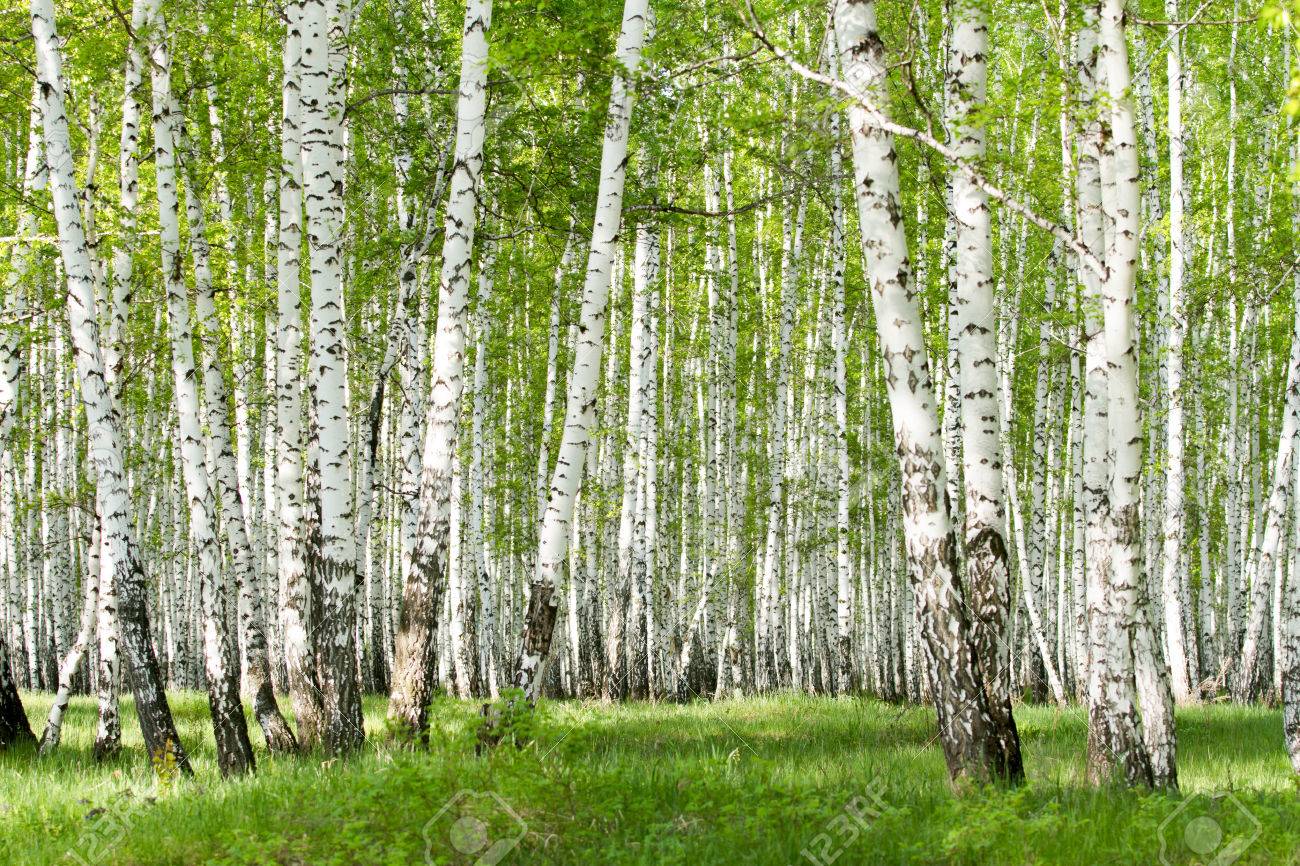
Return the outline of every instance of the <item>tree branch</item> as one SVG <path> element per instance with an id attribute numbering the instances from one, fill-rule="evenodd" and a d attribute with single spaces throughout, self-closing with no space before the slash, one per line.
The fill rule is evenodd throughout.
<path id="1" fill-rule="evenodd" d="M 782 60 L 793 70 L 808 80 L 824 85 L 847 96 L 868 114 L 874 127 L 897 136 L 917 141 L 941 155 L 970 181 L 992 198 L 1062 242 L 1104 280 L 1107 274 L 1107 267 L 1080 239 L 1064 226 L 1035 212 L 1027 205 L 1002 190 L 991 182 L 975 167 L 930 133 L 894 122 L 848 83 L 818 72 L 797 61 L 787 52 L 770 41 L 757 18 L 751 0 L 745 0 L 752 33 L 776 56 Z"/>

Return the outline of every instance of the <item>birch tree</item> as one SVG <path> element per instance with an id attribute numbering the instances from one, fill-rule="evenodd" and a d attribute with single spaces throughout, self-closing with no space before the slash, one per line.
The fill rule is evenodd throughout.
<path id="1" fill-rule="evenodd" d="M 352 12 L 349 0 L 303 0 L 299 68 L 301 95 L 301 141 L 311 294 L 309 383 L 315 416 L 310 445 L 319 453 L 319 548 L 313 551 L 319 582 L 321 620 L 312 624 L 317 641 L 317 666 L 322 708 L 321 743 L 330 754 L 352 751 L 363 742 L 360 694 L 355 661 L 356 569 L 347 384 L 342 250 L 343 209 L 343 117 L 347 30 Z"/>
<path id="2" fill-rule="evenodd" d="M 427 724 L 427 705 L 432 686 L 437 618 L 448 568 L 452 470 L 459 424 L 472 256 L 478 211 L 486 122 L 488 32 L 492 13 L 491 0 L 470 0 L 464 19 L 456 139 L 446 214 L 434 352 L 433 383 L 427 416 L 421 473 L 419 522 L 410 571 L 405 578 L 401 625 L 397 634 L 394 670 L 388 718 L 408 736 L 423 737 Z"/>
<path id="3" fill-rule="evenodd" d="M 50 176 L 61 258 L 67 282 L 67 312 L 81 393 L 91 440 L 107 563 L 114 571 L 120 631 L 145 746 L 151 755 L 172 755 L 183 772 L 189 772 L 189 763 L 172 717 L 152 640 L 145 600 L 145 576 L 130 517 L 130 508 L 116 414 L 105 379 L 95 309 L 95 278 L 81 218 L 64 102 L 63 64 L 51 0 L 32 0 L 31 21 L 36 52 L 46 157 Z"/>
<path id="4" fill-rule="evenodd" d="M 899 202 L 899 182 L 893 136 L 879 127 L 876 116 L 883 101 L 885 64 L 873 0 L 846 0 L 835 7 L 834 24 L 843 76 L 857 99 L 848 109 L 853 151 L 854 185 L 865 267 L 868 274 L 893 421 L 895 443 L 903 486 L 903 519 L 909 569 L 922 636 L 929 685 L 935 701 L 948 770 L 953 781 L 993 778 L 1008 767 L 989 709 L 978 661 L 975 655 L 956 560 L 956 542 L 945 495 L 941 434 L 916 297 L 910 284 L 910 264 Z"/>
<path id="5" fill-rule="evenodd" d="M 202 627 L 206 682 L 219 764 L 223 776 L 253 771 L 255 763 L 239 692 L 238 651 L 226 627 L 228 620 L 227 579 L 223 571 L 215 524 L 215 501 L 206 464 L 206 450 L 201 425 L 188 291 L 184 281 L 180 248 L 179 205 L 176 164 L 179 112 L 171 93 L 171 53 L 162 13 L 152 14 L 149 53 L 151 68 L 154 150 L 161 233 L 161 267 L 166 295 L 174 390 L 185 493 L 188 503 L 190 540 L 197 552 L 203 620 Z"/>
<path id="6" fill-rule="evenodd" d="M 652 13 L 647 0 L 625 0 L 621 29 L 615 51 L 616 70 L 611 89 L 600 162 L 600 179 L 579 322 L 580 331 L 568 387 L 563 433 L 539 542 L 538 572 L 531 581 L 521 647 L 512 682 L 534 702 L 541 692 L 543 668 L 550 650 L 559 601 L 557 593 L 567 561 L 570 525 L 595 417 L 595 394 L 602 354 L 607 307 L 615 250 L 619 240 L 634 92 L 633 86 Z"/>
<path id="7" fill-rule="evenodd" d="M 1184 227 L 1184 205 L 1181 37 L 1178 31 L 1170 34 L 1167 52 L 1169 170 L 1170 174 L 1169 235 L 1169 300 L 1166 363 L 1166 462 L 1162 563 L 1162 592 L 1165 628 L 1165 643 L 1168 649 L 1172 691 L 1175 699 L 1181 703 L 1194 699 L 1184 626 L 1184 609 L 1187 603 L 1182 574 L 1185 512 L 1183 356 L 1187 314 L 1184 281 L 1186 258 Z M 1165 11 L 1170 20 L 1178 20 L 1178 0 L 1166 0 Z"/>
<path id="8" fill-rule="evenodd" d="M 279 623 L 282 630 L 289 685 L 300 747 L 311 748 L 319 742 L 323 722 L 310 620 L 311 592 L 307 571 L 301 377 L 302 341 L 300 297 L 303 199 L 303 169 L 300 138 L 301 98 L 302 2 L 290 2 L 286 8 L 287 21 L 282 54 L 283 64 L 278 211 L 276 380 L 277 465 L 276 486 L 279 525 L 277 558 L 281 601 Z"/>
<path id="9" fill-rule="evenodd" d="M 1136 361 L 1133 331 L 1139 207 L 1138 160 L 1130 93 L 1130 75 L 1121 4 L 1115 0 L 1101 0 L 1099 67 L 1104 71 L 1109 107 L 1109 138 L 1103 154 L 1101 192 L 1103 216 L 1111 228 L 1106 247 L 1107 275 L 1102 288 L 1105 357 L 1108 369 L 1108 439 L 1111 458 L 1108 512 L 1109 519 L 1111 615 L 1121 643 L 1128 645 L 1120 664 L 1131 656 L 1137 676 L 1142 716 L 1142 731 L 1153 785 L 1177 787 L 1172 705 L 1168 697 L 1167 672 L 1154 655 L 1158 650 L 1149 635 L 1150 625 L 1138 606 L 1144 602 L 1141 562 L 1138 483 L 1141 470 L 1141 438 Z M 1127 677 L 1129 673 L 1119 666 L 1116 674 Z"/>
<path id="10" fill-rule="evenodd" d="M 998 773 L 1013 779 L 1024 777 L 1019 740 L 1011 708 L 1009 631 L 1010 581 L 1001 453 L 1002 428 L 999 406 L 994 325 L 992 239 L 987 194 L 959 172 L 950 181 L 955 251 L 953 262 L 955 309 L 949 320 L 955 326 L 960 384 L 961 441 L 965 487 L 964 550 L 970 601 L 973 606 L 972 631 L 974 649 L 1005 768 Z M 978 115 L 985 107 L 987 87 L 988 23 L 982 0 L 953 0 L 954 23 L 948 60 L 946 94 L 950 131 L 956 154 L 965 161 L 976 162 L 985 154 L 984 131 Z"/>

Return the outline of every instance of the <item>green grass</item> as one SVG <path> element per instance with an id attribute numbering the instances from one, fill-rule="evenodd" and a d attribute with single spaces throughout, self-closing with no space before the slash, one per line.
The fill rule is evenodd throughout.
<path id="1" fill-rule="evenodd" d="M 1081 711 L 1024 706 L 1017 711 L 1029 780 L 1022 789 L 977 791 L 957 798 L 949 790 L 931 711 L 876 702 L 784 696 L 716 704 L 611 706 L 592 703 L 549 703 L 540 710 L 534 744 L 522 750 L 507 746 L 474 756 L 474 706 L 445 699 L 434 705 L 435 746 L 415 754 L 382 743 L 383 700 L 365 703 L 371 742 L 361 756 L 330 763 L 317 756 L 272 760 L 254 731 L 260 766 L 255 777 L 225 783 L 217 776 L 205 697 L 197 693 L 174 694 L 173 708 L 197 776 L 158 786 L 126 705 L 126 751 L 115 761 L 97 765 L 89 755 L 94 726 L 93 701 L 73 700 L 63 746 L 55 756 L 39 761 L 25 748 L 0 755 L 0 862 L 18 864 L 77 863 L 70 850 L 92 864 L 418 864 L 467 862 L 453 844 L 473 850 L 476 830 L 508 849 L 500 863 L 738 863 L 803 864 L 850 863 L 1160 864 L 1163 836 L 1168 863 L 1209 862 L 1186 842 L 1208 851 L 1217 830 L 1223 845 L 1248 842 L 1236 863 L 1300 863 L 1300 804 L 1284 752 L 1279 712 L 1263 708 L 1197 707 L 1179 713 L 1181 796 L 1092 789 L 1082 779 L 1085 726 Z M 24 696 L 33 727 L 44 720 L 49 695 Z"/>

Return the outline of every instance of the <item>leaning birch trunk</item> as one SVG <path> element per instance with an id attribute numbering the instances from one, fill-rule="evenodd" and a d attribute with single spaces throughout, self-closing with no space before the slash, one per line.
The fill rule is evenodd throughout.
<path id="1" fill-rule="evenodd" d="M 482 169 L 487 87 L 488 37 L 492 11 L 491 0 L 474 0 L 465 8 L 456 140 L 444 231 L 431 394 L 427 415 L 419 495 L 419 521 L 410 572 L 406 574 L 400 627 L 396 636 L 394 665 L 388 719 L 403 737 L 424 737 L 427 726 L 427 709 L 433 684 L 437 623 L 448 566 L 452 470 L 460 413 L 471 262 L 478 207 L 478 187 Z"/>
<path id="2" fill-rule="evenodd" d="M 100 537 L 100 530 L 97 521 L 93 527 L 87 551 L 86 568 L 83 577 L 83 607 L 77 633 L 72 645 L 59 666 L 57 691 L 50 708 L 45 729 L 39 741 L 39 752 L 42 756 L 52 753 L 60 744 L 63 718 L 67 708 L 72 688 L 72 679 L 80 665 L 89 644 L 94 626 L 98 598 Z"/>
<path id="3" fill-rule="evenodd" d="M 1010 581 L 1006 510 L 1003 477 L 996 336 L 994 330 L 992 239 L 988 195 L 958 171 L 951 180 L 954 235 L 953 271 L 955 310 L 949 314 L 956 327 L 958 366 L 960 370 L 960 412 L 965 504 L 964 544 L 967 586 L 972 607 L 972 640 L 995 732 L 1001 748 L 999 775 L 1016 781 L 1024 777 L 1018 734 L 1011 708 L 1011 663 L 1009 639 Z M 977 165 L 985 153 L 985 134 L 980 117 L 985 108 L 987 84 L 988 21 L 980 0 L 957 0 L 949 53 L 946 89 L 950 134 L 956 154 Z"/>
<path id="4" fill-rule="evenodd" d="M 879 106 L 884 103 L 886 66 L 873 0 L 847 0 L 836 5 L 834 24 L 844 77 L 857 99 L 848 109 L 853 145 L 856 196 L 863 253 L 875 311 L 900 468 L 905 539 L 930 688 L 937 708 L 940 738 L 953 782 L 991 779 L 1007 769 L 998 735 L 990 715 L 957 572 L 956 541 L 944 492 L 943 445 L 917 298 L 910 284 L 910 266 L 900 208 L 898 163 L 892 135 L 875 125 L 885 117 Z"/>
<path id="5" fill-rule="evenodd" d="M 336 755 L 358 749 L 364 738 L 355 656 L 356 569 L 346 365 L 346 345 L 342 256 L 344 164 L 342 139 L 345 41 L 350 7 L 348 0 L 304 0 L 300 67 L 302 95 L 302 153 L 310 275 L 310 384 L 316 416 L 310 437 L 319 454 L 319 546 L 314 552 L 320 600 L 313 606 L 323 614 L 313 625 L 318 643 L 317 668 L 323 713 L 321 741 L 327 754 Z"/>
<path id="6" fill-rule="evenodd" d="M 171 56 L 164 19 L 157 14 L 151 23 L 149 54 L 151 66 L 153 127 L 160 229 L 161 269 L 166 294 L 174 390 L 184 486 L 189 510 L 189 538 L 197 554 L 202 606 L 202 634 L 208 697 L 212 716 L 218 764 L 223 776 L 252 772 L 255 764 L 240 697 L 237 648 L 227 628 L 227 584 L 215 531 L 215 501 L 206 466 L 206 450 L 201 425 L 188 297 L 181 259 L 176 161 L 178 111 L 171 95 Z"/>
<path id="7" fill-rule="evenodd" d="M 138 187 L 141 108 L 137 93 L 143 82 L 144 64 L 139 41 L 158 5 L 154 0 L 134 0 L 132 11 L 133 37 L 128 40 L 123 86 L 122 123 L 119 144 L 119 242 L 114 249 L 107 332 L 103 347 L 106 379 L 115 404 L 120 406 L 123 398 L 125 354 L 123 344 L 132 296 L 133 255 L 136 244 L 136 217 L 139 195 Z M 106 567 L 108 556 L 101 556 L 96 619 L 97 676 L 99 716 L 93 754 L 100 759 L 116 753 L 120 747 L 121 731 L 117 681 L 119 677 L 117 606 L 112 569 Z"/>
<path id="8" fill-rule="evenodd" d="M 302 414 L 302 349 L 301 310 L 302 172 L 300 130 L 301 1 L 286 5 L 287 28 L 284 42 L 277 266 L 276 402 L 277 443 L 276 492 L 279 526 L 277 555 L 281 604 L 279 622 L 283 637 L 286 668 L 300 747 L 309 750 L 319 742 L 322 724 L 321 697 L 317 682 L 307 565 Z"/>
<path id="9" fill-rule="evenodd" d="M 220 343 L 222 338 L 216 310 L 203 206 L 187 173 L 185 195 L 196 288 L 196 310 L 202 334 L 198 342 L 204 361 L 203 400 L 213 461 L 215 488 L 220 495 L 221 519 L 238 590 L 238 617 L 247 664 L 244 674 L 253 694 L 253 712 L 262 730 L 269 750 L 273 753 L 289 753 L 296 750 L 297 743 L 280 711 L 273 689 L 263 607 L 253 546 L 249 540 L 243 513 L 243 497 L 239 486 L 236 459 L 231 440 L 229 415 L 230 395 L 227 387 Z"/>
<path id="10" fill-rule="evenodd" d="M 1292 336 L 1283 420 L 1274 461 L 1272 483 L 1264 516 L 1264 525 L 1250 587 L 1250 604 L 1241 648 L 1239 669 L 1232 688 L 1234 699 L 1244 703 L 1256 697 L 1261 685 L 1259 660 L 1269 606 L 1269 595 L 1286 525 L 1296 436 L 1300 431 L 1300 328 Z"/>
<path id="11" fill-rule="evenodd" d="M 1139 486 L 1141 475 L 1141 429 L 1134 327 L 1139 205 L 1138 158 L 1131 100 L 1129 66 L 1121 0 L 1103 0 L 1100 27 L 1100 65 L 1104 70 L 1109 106 L 1110 135 L 1102 173 L 1102 207 L 1111 230 L 1106 251 L 1107 274 L 1102 291 L 1105 355 L 1108 368 L 1108 437 L 1112 463 L 1109 507 L 1111 554 L 1111 611 L 1120 639 L 1130 644 L 1134 670 L 1113 669 L 1111 674 L 1127 677 L 1144 670 L 1137 678 L 1142 730 L 1153 785 L 1177 787 L 1174 724 L 1166 672 L 1153 655 L 1158 649 L 1145 633 L 1150 627 L 1144 610 L 1138 610 L 1144 599 L 1139 512 Z"/>
<path id="12" fill-rule="evenodd" d="M 79 210 L 67 118 L 64 111 L 62 61 L 51 0 L 31 0 L 31 21 L 37 56 L 47 161 L 49 167 L 61 256 L 68 288 L 67 311 L 81 394 L 86 413 L 91 459 L 95 469 L 108 567 L 114 570 L 120 628 L 145 747 L 152 757 L 171 755 L 183 773 L 192 772 L 172 717 L 150 631 L 146 600 L 145 576 L 130 518 L 131 510 L 116 414 L 104 377 L 104 365 L 98 341 L 95 279 Z"/>
<path id="13" fill-rule="evenodd" d="M 514 685 L 522 689 L 530 700 L 537 700 L 543 680 L 543 667 L 549 652 L 559 603 L 556 587 L 562 583 L 574 506 L 594 422 L 609 290 L 615 251 L 619 237 L 633 97 L 632 80 L 636 74 L 651 13 L 648 0 L 625 0 L 622 24 L 615 55 L 618 67 L 612 84 L 602 149 L 599 187 L 580 315 L 580 328 L 568 390 L 563 434 L 539 541 L 538 570 L 532 578 L 520 650 L 514 675 Z"/>
<path id="14" fill-rule="evenodd" d="M 1183 571 L 1183 539 L 1185 528 L 1184 492 L 1185 488 L 1183 410 L 1183 349 L 1187 314 L 1183 280 L 1186 261 L 1184 229 L 1184 206 L 1181 41 L 1180 33 L 1176 29 L 1169 37 L 1170 44 L 1167 51 L 1169 168 L 1170 178 L 1169 231 L 1169 290 L 1167 342 L 1163 356 L 1166 361 L 1166 438 L 1163 542 L 1161 586 L 1164 612 L 1165 642 L 1169 652 L 1173 696 L 1180 704 L 1196 699 L 1188 660 L 1187 637 L 1183 629 L 1186 598 Z M 1178 0 L 1165 0 L 1166 14 L 1171 21 L 1178 17 Z"/>

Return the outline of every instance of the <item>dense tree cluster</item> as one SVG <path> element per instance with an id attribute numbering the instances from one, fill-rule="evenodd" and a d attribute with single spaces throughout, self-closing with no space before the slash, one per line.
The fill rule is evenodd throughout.
<path id="1" fill-rule="evenodd" d="M 686 700 L 790 689 L 933 702 L 953 779 L 1021 778 L 1024 770 L 1013 706 L 1024 698 L 1087 705 L 1091 777 L 1176 787 L 1174 705 L 1218 698 L 1283 701 L 1291 756 L 1300 772 L 1300 283 L 1295 131 L 1285 105 L 1294 37 L 1289 9 L 1245 10 L 1236 0 L 1033 4 L 1012 0 L 712 4 L 361 0 L 87 3 L 31 0 L 30 9 L 0 11 L 0 311 L 0 745 L 30 736 L 18 689 L 58 692 L 40 746 L 55 749 L 70 693 L 99 696 L 98 755 L 119 748 L 118 689 L 132 689 L 147 747 L 185 757 L 165 689 L 206 688 L 223 774 L 252 770 L 251 722 L 274 751 L 351 752 L 364 741 L 361 694 L 389 693 L 389 736 L 426 737 L 432 695 Z"/>

